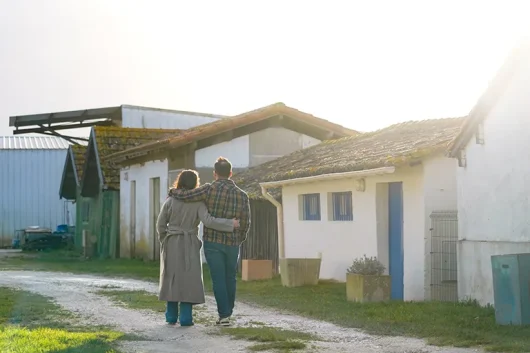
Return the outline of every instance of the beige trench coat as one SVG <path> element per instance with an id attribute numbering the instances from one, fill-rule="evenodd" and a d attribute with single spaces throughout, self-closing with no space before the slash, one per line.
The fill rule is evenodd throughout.
<path id="1" fill-rule="evenodd" d="M 200 202 L 185 203 L 169 197 L 163 205 L 157 221 L 157 228 L 160 245 L 160 266 L 159 301 L 183 302 L 197 304 L 201 304 L 205 302 L 202 274 L 202 263 L 200 250 L 203 244 L 198 237 L 198 227 L 201 220 L 206 227 L 226 232 L 233 232 L 233 220 L 213 218 L 208 212 L 204 203 Z"/>

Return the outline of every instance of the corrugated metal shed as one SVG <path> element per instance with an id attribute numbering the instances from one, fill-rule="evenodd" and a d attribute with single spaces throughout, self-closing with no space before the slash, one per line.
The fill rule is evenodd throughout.
<path id="1" fill-rule="evenodd" d="M 8 137 L 0 137 L 0 199 L 0 246 L 9 246 L 16 230 L 36 225 L 55 229 L 57 225 L 66 223 L 75 224 L 75 206 L 60 199 L 58 193 L 62 176 L 68 145 L 64 140 L 54 137 L 42 137 L 10 136 Z"/>
<path id="2" fill-rule="evenodd" d="M 59 137 L 47 136 L 0 136 L 0 150 L 25 150 L 29 149 L 46 150 L 61 150 L 68 149 L 69 145 L 67 141 Z"/>

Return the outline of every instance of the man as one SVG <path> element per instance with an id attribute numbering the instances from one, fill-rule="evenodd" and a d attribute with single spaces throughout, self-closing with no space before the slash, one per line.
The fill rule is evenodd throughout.
<path id="1" fill-rule="evenodd" d="M 250 225 L 250 207 L 248 195 L 242 190 L 230 179 L 232 175 L 232 164 L 226 159 L 220 156 L 214 164 L 214 174 L 215 180 L 212 184 L 207 183 L 194 190 L 170 189 L 169 195 L 185 202 L 205 202 L 209 212 L 213 217 L 230 219 L 235 218 L 240 221 L 240 227 L 231 233 L 217 231 L 210 228 L 204 227 L 203 232 L 203 246 L 207 263 L 210 270 L 219 317 L 216 325 L 229 326 L 235 303 L 236 289 L 236 278 L 240 248 L 241 244 L 246 240 Z"/>

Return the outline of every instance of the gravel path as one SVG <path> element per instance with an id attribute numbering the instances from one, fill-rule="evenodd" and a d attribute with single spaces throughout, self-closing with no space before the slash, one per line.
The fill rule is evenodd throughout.
<path id="1" fill-rule="evenodd" d="M 96 325 L 109 325 L 124 333 L 132 333 L 146 338 L 146 341 L 123 342 L 121 349 L 129 353 L 178 353 L 182 352 L 193 353 L 214 353 L 245 352 L 249 342 L 231 340 L 226 336 L 211 335 L 215 328 L 208 324 L 200 324 L 190 328 L 172 327 L 165 325 L 163 313 L 133 310 L 118 306 L 103 296 L 94 293 L 100 290 L 105 289 L 141 290 L 156 293 L 158 286 L 147 282 L 125 279 L 115 279 L 92 276 L 52 272 L 14 271 L 1 271 L 0 276 L 0 286 L 7 286 L 19 288 L 54 298 L 57 303 L 68 310 L 79 314 L 89 323 Z M 368 335 L 354 329 L 346 329 L 327 323 L 273 311 L 245 304 L 237 303 L 235 312 L 236 326 L 243 326 L 258 322 L 274 327 L 298 330 L 314 334 L 322 338 L 324 342 L 317 342 L 309 344 L 319 352 L 379 353 L 462 353 L 479 352 L 479 350 L 450 348 L 443 348 L 428 346 L 422 340 L 397 337 L 380 337 Z M 206 305 L 199 307 L 198 313 L 209 321 L 215 319 L 215 304 L 212 298 L 207 298 Z"/>

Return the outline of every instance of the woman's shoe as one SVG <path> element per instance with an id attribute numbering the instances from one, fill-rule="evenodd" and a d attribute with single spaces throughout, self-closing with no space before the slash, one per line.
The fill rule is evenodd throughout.
<path id="1" fill-rule="evenodd" d="M 174 326 L 178 323 L 176 322 L 167 322 L 167 324 L 171 326 Z"/>
<path id="2" fill-rule="evenodd" d="M 189 327 L 194 326 L 194 323 L 192 322 L 187 323 L 187 322 L 182 323 L 182 321 L 180 325 L 180 326 L 185 327 Z"/>

